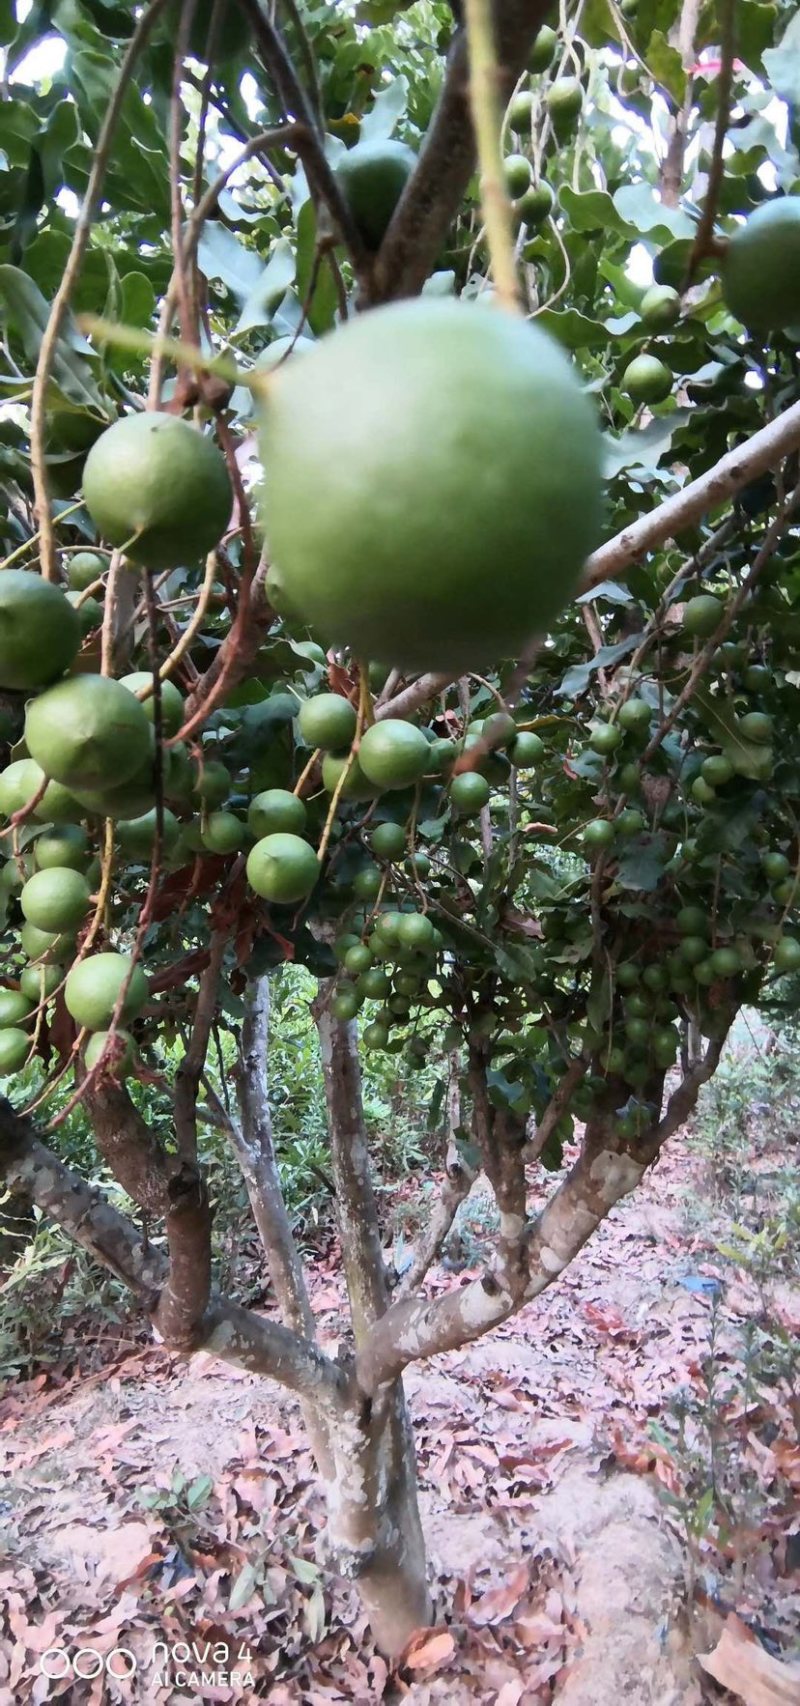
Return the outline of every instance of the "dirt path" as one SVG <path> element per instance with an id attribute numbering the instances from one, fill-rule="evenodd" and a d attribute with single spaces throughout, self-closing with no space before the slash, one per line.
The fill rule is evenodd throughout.
<path id="1" fill-rule="evenodd" d="M 273 1706 L 395 1699 L 529 1706 L 555 1698 L 565 1706 L 691 1706 L 705 1697 L 691 1644 L 711 1642 L 732 1602 L 712 1526 L 686 1548 L 702 1429 L 694 1422 L 681 1450 L 653 1441 L 653 1423 L 679 1441 L 675 1413 L 708 1406 L 704 1363 L 712 1336 L 727 1388 L 739 1390 L 743 1329 L 760 1305 L 740 1275 L 719 1289 L 711 1222 L 692 1234 L 686 1212 L 702 1181 L 690 1150 L 678 1142 L 636 1197 L 621 1205 L 556 1288 L 488 1340 L 409 1372 L 406 1385 L 418 1443 L 423 1512 L 442 1615 L 438 1632 L 421 1640 L 399 1685 L 372 1650 L 354 1597 L 325 1574 L 318 1548 L 321 1513 L 295 1407 L 271 1384 L 198 1357 L 186 1368 L 148 1348 L 63 1394 L 19 1388 L 0 1407 L 0 1442 L 5 1464 L 0 1599 L 5 1602 L 6 1638 L 0 1645 L 0 1703 L 49 1700 L 161 1702 L 269 1698 Z M 797 1466 L 787 1454 L 781 1482 L 782 1415 L 751 1391 L 752 1484 L 776 1513 L 755 1537 L 735 1604 L 782 1638 L 798 1609 L 780 1572 L 791 1552 L 787 1507 Z M 325 1343 L 336 1343 L 340 1280 L 331 1272 L 318 1274 L 312 1299 Z M 86 1670 L 106 1657 L 113 1672 L 137 1665 L 130 1680 L 78 1682 L 72 1673 L 47 1679 L 90 1648 Z M 167 1670 L 155 1649 L 158 1642 L 216 1649 L 204 1682 L 197 1655 Z M 687 1574 L 701 1570 L 708 1623 L 690 1631 L 685 1611 Z M 254 1657 L 233 1681 L 237 1651 L 250 1642 Z M 778 1305 L 790 1323 L 798 1303 L 787 1292 Z M 444 1288 L 464 1279 L 437 1269 L 433 1283 Z"/>

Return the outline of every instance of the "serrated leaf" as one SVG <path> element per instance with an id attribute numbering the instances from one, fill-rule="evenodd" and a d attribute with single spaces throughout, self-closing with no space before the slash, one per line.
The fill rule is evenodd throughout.
<path id="1" fill-rule="evenodd" d="M 401 75 L 397 77 L 377 94 L 371 109 L 361 120 L 360 141 L 376 141 L 391 137 L 401 116 L 405 113 L 408 101 L 409 86 L 406 77 Z"/>
<path id="2" fill-rule="evenodd" d="M 656 81 L 671 94 L 677 106 L 682 106 L 686 91 L 686 74 L 679 51 L 671 45 L 662 31 L 655 29 L 651 35 L 645 56 L 648 67 Z"/>
<path id="3" fill-rule="evenodd" d="M 20 340 L 32 369 L 36 365 L 43 335 L 49 319 L 50 307 L 34 282 L 18 267 L 3 264 L 0 268 L 0 312 L 4 321 Z M 90 406 L 103 414 L 103 401 L 94 379 L 88 357 L 98 360 L 69 314 L 57 343 L 52 368 L 53 380 L 63 396 L 82 407 Z"/>
<path id="4" fill-rule="evenodd" d="M 616 879 L 619 886 L 645 892 L 652 892 L 659 886 L 670 852 L 667 836 L 659 834 L 634 839 L 627 843 L 618 860 Z"/>
<path id="5" fill-rule="evenodd" d="M 294 253 L 287 239 L 281 239 L 274 247 L 269 261 L 248 293 L 232 336 L 237 337 L 250 330 L 268 324 L 295 277 L 296 265 Z M 297 320 L 279 328 L 282 334 L 296 330 L 299 323 L 300 307 L 299 302 Z"/>
<path id="6" fill-rule="evenodd" d="M 615 664 L 635 649 L 642 635 L 632 635 L 615 644 L 602 647 L 593 659 L 583 664 L 574 666 L 568 670 L 556 690 L 558 696 L 574 698 L 583 693 L 597 669 Z"/>
<path id="7" fill-rule="evenodd" d="M 575 309 L 561 310 L 544 310 L 535 317 L 535 324 L 554 337 L 565 348 L 572 350 L 584 348 L 600 349 L 606 347 L 612 336 L 605 323 L 589 318 Z"/>
<path id="8" fill-rule="evenodd" d="M 794 107 L 800 105 L 800 13 L 796 13 L 790 22 L 778 46 L 763 50 L 762 58 L 771 86 L 777 95 Z"/>
<path id="9" fill-rule="evenodd" d="M 672 238 L 692 239 L 695 231 L 694 222 L 679 209 L 667 207 L 659 200 L 655 190 L 651 185 L 641 182 L 622 185 L 615 193 L 613 199 L 614 206 L 621 218 L 639 234 L 660 242 L 665 242 Z"/>

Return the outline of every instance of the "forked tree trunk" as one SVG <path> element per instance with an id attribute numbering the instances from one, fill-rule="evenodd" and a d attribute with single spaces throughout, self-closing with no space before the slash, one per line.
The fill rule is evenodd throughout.
<path id="1" fill-rule="evenodd" d="M 416 1458 L 401 1380 L 384 1389 L 372 1405 L 360 1401 L 361 1415 L 354 1407 L 331 1438 L 335 1462 L 334 1479 L 325 1485 L 330 1548 L 340 1574 L 355 1583 L 380 1651 L 397 1658 L 415 1630 L 430 1624 L 432 1611 L 427 1582 L 427 1561 L 418 1504 Z"/>

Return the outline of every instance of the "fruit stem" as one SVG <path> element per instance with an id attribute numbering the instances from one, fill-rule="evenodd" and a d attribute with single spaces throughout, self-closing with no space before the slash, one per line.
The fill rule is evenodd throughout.
<path id="1" fill-rule="evenodd" d="M 112 323 L 100 316 L 88 313 L 78 316 L 78 327 L 88 336 L 92 336 L 96 342 L 140 354 L 169 356 L 178 365 L 184 366 L 195 372 L 217 375 L 236 386 L 243 385 L 261 397 L 267 392 L 269 376 L 262 373 L 250 372 L 238 368 L 235 363 L 223 356 L 211 356 L 192 345 L 176 339 L 151 334 L 126 325 Z"/>
<path id="2" fill-rule="evenodd" d="M 42 535 L 41 528 L 35 532 L 0 563 L 0 572 L 9 568 L 34 546 L 40 541 Z M 82 497 L 60 513 L 56 520 L 56 524 L 65 520 L 82 507 L 83 503 Z"/>
<path id="3" fill-rule="evenodd" d="M 360 738 L 372 706 L 367 670 L 361 667 L 359 677 L 359 693 L 356 729 L 348 759 L 337 781 L 331 799 L 318 852 L 319 863 L 323 862 L 327 849 L 339 800 L 351 770 L 356 761 Z"/>
<path id="4" fill-rule="evenodd" d="M 293 790 L 294 797 L 302 797 L 302 790 L 311 774 L 321 755 L 322 749 L 319 747 L 312 752 L 311 756 L 304 767 Z"/>
<path id="5" fill-rule="evenodd" d="M 504 179 L 501 146 L 501 114 L 498 96 L 500 77 L 493 30 L 492 12 L 489 0 L 465 0 L 464 11 L 467 34 L 470 73 L 469 82 L 469 99 L 478 158 L 482 212 L 487 235 L 493 277 L 499 306 L 513 313 L 521 313 L 514 250 L 514 239 L 511 206 Z"/>

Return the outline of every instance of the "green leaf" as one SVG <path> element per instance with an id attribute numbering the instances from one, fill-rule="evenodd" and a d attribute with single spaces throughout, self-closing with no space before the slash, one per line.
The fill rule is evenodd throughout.
<path id="1" fill-rule="evenodd" d="M 289 1562 L 296 1579 L 304 1585 L 313 1585 L 320 1581 L 321 1572 L 317 1565 L 310 1561 L 297 1556 L 289 1555 Z"/>
<path id="2" fill-rule="evenodd" d="M 577 605 L 581 605 L 599 600 L 604 600 L 612 604 L 628 604 L 634 602 L 630 589 L 613 581 L 604 581 L 583 594 L 576 601 Z"/>
<path id="3" fill-rule="evenodd" d="M 574 698 L 585 691 L 593 674 L 600 668 L 614 664 L 634 651 L 642 635 L 631 635 L 613 645 L 602 646 L 593 659 L 571 668 L 567 672 L 556 690 L 559 696 Z"/>
<path id="4" fill-rule="evenodd" d="M 777 95 L 794 107 L 800 106 L 800 13 L 796 13 L 790 22 L 777 48 L 766 49 L 762 54 L 763 62 L 770 84 Z"/>
<path id="5" fill-rule="evenodd" d="M 634 839 L 627 843 L 618 860 L 616 880 L 621 887 L 633 889 L 643 892 L 652 892 L 659 886 L 670 852 L 667 836 L 657 834 Z"/>
<path id="6" fill-rule="evenodd" d="M 765 750 L 764 746 L 744 740 L 739 731 L 735 713 L 726 705 L 720 704 L 704 686 L 697 686 L 693 694 L 693 704 L 701 711 L 703 718 L 717 739 L 723 751 L 734 763 L 739 773 L 753 780 L 763 780 Z"/>
<path id="7" fill-rule="evenodd" d="M 246 1563 L 237 1576 L 230 1593 L 228 1604 L 228 1610 L 235 1611 L 242 1609 L 252 1596 L 257 1584 L 257 1571 L 252 1564 Z"/>
<path id="8" fill-rule="evenodd" d="M 211 1476 L 207 1474 L 202 1474 L 191 1483 L 186 1494 L 186 1504 L 190 1510 L 195 1510 L 206 1504 L 210 1495 L 213 1491 L 214 1482 Z"/>
<path id="9" fill-rule="evenodd" d="M 604 323 L 587 317 L 575 308 L 563 310 L 544 310 L 536 316 L 535 323 L 553 336 L 567 349 L 574 350 L 585 348 L 601 349 L 607 346 L 610 341 L 610 332 Z"/>
<path id="10" fill-rule="evenodd" d="M 686 76 L 679 51 L 671 45 L 662 31 L 656 29 L 651 35 L 645 56 L 648 67 L 656 81 L 672 95 L 677 107 L 682 104 L 686 91 Z"/>
<path id="11" fill-rule="evenodd" d="M 393 134 L 398 121 L 406 111 L 408 99 L 409 85 L 405 76 L 398 76 L 377 95 L 370 111 L 361 120 L 360 140 L 371 142 L 388 138 Z"/>
<path id="12" fill-rule="evenodd" d="M 307 324 L 315 335 L 320 336 L 334 326 L 338 302 L 336 287 L 331 267 L 325 259 L 317 265 L 318 241 L 317 217 L 314 203 L 309 199 L 300 210 L 297 221 L 296 289 L 302 302 L 306 302 L 311 284 L 313 269 L 317 266 L 317 275 L 313 295 L 307 309 Z"/>
<path id="13" fill-rule="evenodd" d="M 625 469 L 644 468 L 655 470 L 662 456 L 669 452 L 675 432 L 693 418 L 693 411 L 677 410 L 670 415 L 651 420 L 646 427 L 625 432 L 616 440 L 604 434 L 603 445 L 603 459 L 606 478 L 610 479 Z"/>
<path id="14" fill-rule="evenodd" d="M 671 238 L 690 238 L 694 236 L 695 226 L 691 219 L 679 209 L 663 206 L 651 184 L 641 182 L 622 185 L 614 194 L 613 203 L 620 217 L 637 233 L 659 243 L 667 242 Z"/>
<path id="15" fill-rule="evenodd" d="M 295 277 L 296 263 L 292 247 L 286 239 L 280 239 L 275 245 L 269 261 L 247 296 L 232 336 L 237 337 L 254 328 L 268 324 Z"/>
<path id="16" fill-rule="evenodd" d="M 31 278 L 17 267 L 6 265 L 0 267 L 0 312 L 6 325 L 20 340 L 31 368 L 35 367 L 50 312 L 49 305 Z M 71 316 L 67 316 L 62 333 L 57 343 L 52 368 L 53 378 L 60 392 L 70 401 L 83 406 L 92 406 L 103 413 L 103 402 L 95 382 L 87 355 L 96 362 L 97 358 L 89 345 L 77 328 Z"/>
<path id="17" fill-rule="evenodd" d="M 577 192 L 568 185 L 564 185 L 559 190 L 558 199 L 572 229 L 579 232 L 584 231 L 614 232 L 625 237 L 630 234 L 629 224 L 619 213 L 610 195 L 606 191 L 596 190 Z"/>
<path id="18" fill-rule="evenodd" d="M 243 303 L 255 288 L 263 272 L 263 262 L 256 252 L 245 247 L 227 227 L 216 221 L 211 221 L 205 225 L 198 247 L 198 262 L 203 273 L 211 280 L 219 280 Z"/>

